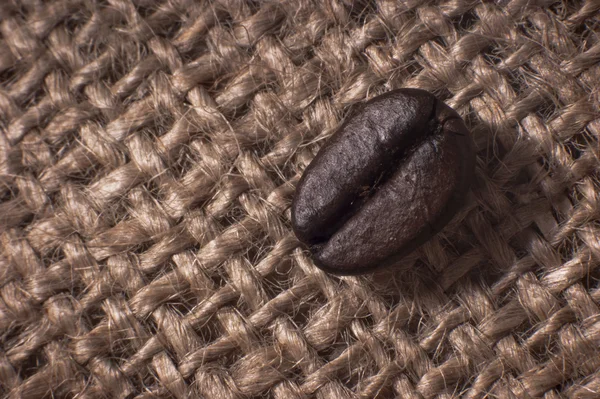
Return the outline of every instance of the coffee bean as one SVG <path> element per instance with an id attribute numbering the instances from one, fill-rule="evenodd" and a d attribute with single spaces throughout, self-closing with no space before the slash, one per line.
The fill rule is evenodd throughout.
<path id="1" fill-rule="evenodd" d="M 295 234 L 312 252 L 315 264 L 326 271 L 337 274 L 358 274 L 391 264 L 413 251 L 440 231 L 453 217 L 464 202 L 473 177 L 475 159 L 473 142 L 468 131 L 459 115 L 428 92 L 418 89 L 399 89 L 384 94 L 369 101 L 346 121 L 321 149 L 305 171 L 298 184 L 292 206 L 292 223 Z"/>

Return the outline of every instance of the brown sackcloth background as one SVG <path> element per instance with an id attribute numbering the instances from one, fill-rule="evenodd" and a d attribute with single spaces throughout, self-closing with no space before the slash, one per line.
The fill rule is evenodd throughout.
<path id="1" fill-rule="evenodd" d="M 600 398 L 600 1 L 534 0 L 433 2 L 381 0 L 198 1 L 188 0 L 3 0 L 0 13 L 0 396 L 12 398 L 441 398 Z M 289 208 L 298 177 L 325 140 L 357 104 L 399 86 L 427 89 L 459 111 L 472 131 L 478 152 L 475 187 L 465 208 L 443 232 L 393 269 L 358 277 L 334 277 L 317 270 L 291 233 Z"/>

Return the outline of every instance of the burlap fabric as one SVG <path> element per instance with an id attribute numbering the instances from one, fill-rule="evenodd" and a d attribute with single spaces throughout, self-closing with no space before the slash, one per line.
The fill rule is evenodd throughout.
<path id="1" fill-rule="evenodd" d="M 291 0 L 286 2 L 161 0 L 3 0 L 0 9 L 0 395 L 12 398 L 458 398 L 600 398 L 600 108 L 600 1 L 401 1 Z M 443 232 L 394 269 L 367 276 L 336 278 L 316 269 L 291 233 L 289 207 L 297 180 L 320 146 L 357 103 L 399 86 L 429 89 L 462 114 L 473 133 L 478 152 L 476 180 L 466 207 Z"/>

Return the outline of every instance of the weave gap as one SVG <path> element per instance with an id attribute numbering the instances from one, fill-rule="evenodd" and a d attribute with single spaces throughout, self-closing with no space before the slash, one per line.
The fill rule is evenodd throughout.
<path id="1" fill-rule="evenodd" d="M 202 177 L 206 176 L 214 177 L 209 175 L 210 170 L 204 163 L 203 157 L 192 147 L 188 144 L 185 144 L 174 157 L 170 158 L 171 165 L 170 170 L 173 175 L 173 178 L 177 181 L 184 179 L 187 174 L 197 170 L 202 170 Z M 201 175 L 198 173 L 194 173 L 196 176 Z M 214 191 L 214 187 L 210 190 Z M 207 201 L 206 197 L 203 201 Z M 213 183 L 213 185 L 217 183 Z"/>
<path id="2" fill-rule="evenodd" d="M 566 262 L 574 257 L 574 255 L 578 252 L 578 248 L 582 247 L 586 247 L 586 244 L 578 237 L 576 229 L 570 235 L 561 241 L 556 249 L 560 255 L 562 260 Z"/>
<path id="3" fill-rule="evenodd" d="M 495 170 L 499 168 L 503 158 L 509 153 L 509 149 L 506 148 L 498 138 L 496 134 L 497 128 L 486 121 L 473 116 L 472 119 L 469 115 L 465 118 L 466 125 L 476 127 L 479 134 L 484 135 L 488 141 L 486 149 L 478 152 L 478 158 L 484 162 L 484 168 L 480 171 L 487 176 L 493 176 Z"/>
<path id="4" fill-rule="evenodd" d="M 578 182 L 565 189 L 566 194 L 572 205 L 571 210 L 577 209 L 581 206 L 580 203 L 589 200 L 584 190 L 579 186 L 582 182 Z M 600 182 L 593 182 L 592 180 L 593 187 L 597 189 Z M 562 218 L 562 221 L 566 222 L 570 216 L 570 214 Z"/>
<path id="5" fill-rule="evenodd" d="M 162 194 L 164 187 L 161 186 L 160 177 L 158 179 L 150 178 L 146 179 L 143 183 L 140 184 L 140 188 L 146 193 L 154 200 L 165 198 Z M 127 199 L 124 200 L 130 208 L 131 205 Z M 170 167 L 169 170 L 170 172 Z"/>
<path id="6" fill-rule="evenodd" d="M 23 68 L 18 68 L 21 66 L 19 60 L 15 60 L 13 65 L 0 72 L 0 80 L 5 88 L 9 88 L 18 81 L 19 77 L 18 74 L 23 72 Z M 11 121 L 5 119 L 5 114 L 3 111 L 0 115 L 1 119 L 6 121 L 6 125 L 10 124 Z"/>
<path id="7" fill-rule="evenodd" d="M 274 165 L 267 163 L 263 163 L 259 161 L 261 166 L 263 166 L 262 171 L 267 175 L 268 179 L 272 182 L 274 187 L 277 188 L 282 186 L 286 184 L 295 176 L 297 172 L 294 167 L 290 162 L 280 166 L 278 165 Z"/>
<path id="8" fill-rule="evenodd" d="M 581 132 L 572 136 L 564 143 L 564 147 L 574 161 L 577 161 L 588 149 L 593 155 L 598 147 L 598 141 L 594 137 L 592 133 L 586 128 Z"/>
<path id="9" fill-rule="evenodd" d="M 92 16 L 88 9 L 79 8 L 62 21 L 62 25 L 64 26 L 66 32 L 72 37 L 76 37 L 79 30 L 84 28 L 85 24 Z M 97 4 L 96 7 L 101 7 L 101 4 Z"/>
<path id="10" fill-rule="evenodd" d="M 254 237 L 254 241 L 250 243 L 245 249 L 243 256 L 247 262 L 247 264 L 253 267 L 259 264 L 263 257 L 263 252 L 267 251 L 267 249 L 270 244 L 270 240 L 268 236 L 265 235 L 261 237 L 257 236 Z"/>
<path id="11" fill-rule="evenodd" d="M 531 318 L 528 318 L 522 329 L 514 333 L 521 346 L 528 349 L 529 354 L 536 358 L 539 363 L 547 361 L 553 353 L 560 349 L 560 345 L 559 338 L 556 331 L 550 334 L 547 334 L 541 342 L 541 344 L 536 347 L 527 344 L 528 341 L 548 319 L 544 320 L 536 320 L 532 322 Z M 567 305 L 563 300 L 560 307 Z"/>
<path id="12" fill-rule="evenodd" d="M 431 350 L 426 353 L 428 357 L 431 361 L 436 367 L 455 357 L 456 353 L 452 345 L 449 341 L 449 336 L 455 328 L 459 328 L 460 324 L 450 329 L 449 327 L 443 331 L 443 335 L 438 341 L 437 345 Z M 437 321 L 431 320 L 428 325 L 430 331 L 433 331 L 437 325 Z M 418 383 L 419 379 L 420 378 L 416 378 L 415 383 Z M 423 334 L 420 336 L 424 337 L 427 335 Z"/>
<path id="13" fill-rule="evenodd" d="M 456 397 L 457 398 L 463 397 L 463 395 L 468 389 L 471 385 L 474 379 L 473 373 L 467 376 L 461 373 L 451 385 L 447 385 L 440 393 L 442 395 L 445 393 L 448 397 L 452 398 Z M 473 370 L 474 366 L 471 366 L 471 373 Z"/>
<path id="14" fill-rule="evenodd" d="M 198 304 L 197 297 L 193 293 L 191 289 L 187 288 L 179 291 L 176 298 L 171 298 L 163 304 L 170 308 L 183 319 L 183 318 L 187 317 Z"/>
<path id="15" fill-rule="evenodd" d="M 530 355 L 536 359 L 536 364 L 542 364 L 546 362 L 551 361 L 554 353 L 560 353 L 560 344 L 558 336 L 559 332 L 552 334 L 545 339 L 543 344 L 538 349 L 529 351 Z M 531 329 L 534 330 L 535 326 L 531 325 Z"/>
<path id="16" fill-rule="evenodd" d="M 269 243 L 269 238 L 265 236 L 266 237 L 260 238 L 256 237 L 254 241 L 248 245 L 244 254 L 243 253 L 244 260 L 246 264 L 250 268 L 254 269 L 264 258 L 264 253 L 268 253 Z M 254 273 L 257 277 L 260 282 L 264 284 L 270 282 L 266 279 L 268 279 L 269 275 L 260 277 L 259 273 L 255 270 Z M 276 291 L 274 291 L 269 288 L 269 292 L 276 295 Z M 276 282 L 275 287 L 279 286 Z"/>
<path id="17" fill-rule="evenodd" d="M 442 48 L 446 49 L 448 47 L 448 43 L 446 41 L 445 37 L 441 36 L 434 36 L 433 38 L 429 40 L 429 43 L 433 43 L 437 44 Z M 443 101 L 450 97 L 452 96 L 445 96 L 447 97 L 442 96 L 438 96 L 437 93 L 433 92 L 434 95 L 438 98 Z M 442 88 L 442 89 L 446 89 L 445 91 L 447 91 L 447 89 L 446 88 Z"/>
<path id="18" fill-rule="evenodd" d="M 142 367 L 138 368 L 133 375 L 128 375 L 128 379 L 131 383 L 133 388 L 132 393 L 123 399 L 128 399 L 139 398 L 139 393 L 144 393 L 148 394 L 153 390 L 158 390 L 162 385 L 152 366 L 147 363 Z M 152 393 L 150 398 L 153 398 Z"/>
<path id="19" fill-rule="evenodd" d="M 478 376 L 482 374 L 490 363 L 489 361 L 483 361 L 483 362 L 474 366 L 476 373 L 469 376 L 465 376 L 461 377 L 462 385 L 458 383 L 455 388 L 453 394 L 458 395 L 455 397 L 463 397 L 473 389 L 473 384 Z M 486 389 L 482 393 L 482 390 L 475 391 L 484 398 L 493 397 Z"/>
<path id="20" fill-rule="evenodd" d="M 300 302 L 293 303 L 295 307 L 291 314 L 286 315 L 295 327 L 301 332 L 305 331 L 312 319 L 314 310 L 325 306 L 326 300 L 321 293 L 316 293 L 304 299 Z"/>
<path id="21" fill-rule="evenodd" d="M 202 162 L 202 156 L 196 151 L 198 150 L 194 147 L 210 145 L 210 143 L 200 138 L 189 137 L 191 139 L 179 147 L 177 153 L 170 155 L 169 160 L 171 166 L 170 170 L 174 173 L 174 177 L 178 180 L 182 178 L 185 174 L 187 172 L 191 170 Z"/>
<path id="22" fill-rule="evenodd" d="M 148 337 L 153 337 L 161 334 L 159 330 L 159 327 L 155 319 L 152 315 L 148 315 L 142 319 L 138 319 L 141 325 L 145 328 L 148 333 Z M 161 343 L 163 342 L 162 340 Z"/>
<path id="23" fill-rule="evenodd" d="M 254 14 L 259 11 L 261 6 L 263 3 L 263 1 L 261 0 L 247 0 L 246 4 L 247 4 L 252 14 Z"/>
<path id="24" fill-rule="evenodd" d="M 231 83 L 240 72 L 243 65 L 238 65 L 237 63 L 230 66 L 222 71 L 219 76 L 215 76 L 213 80 L 205 82 L 204 85 L 206 88 L 209 95 L 211 99 L 216 99 L 220 93 L 225 92 L 228 84 Z M 226 115 L 227 118 L 232 126 L 235 125 L 235 121 L 230 115 Z"/>
<path id="25" fill-rule="evenodd" d="M 555 14 L 553 15 L 548 15 L 548 19 L 552 20 L 559 19 L 557 20 L 562 21 L 566 19 L 568 15 L 572 14 L 578 11 L 582 4 L 578 4 L 579 8 L 572 3 L 579 3 L 574 1 L 568 2 L 570 1 L 560 1 L 558 2 L 554 2 L 548 5 L 545 10 L 547 14 Z"/>
<path id="26" fill-rule="evenodd" d="M 46 131 L 42 130 L 41 134 L 41 138 L 50 151 L 55 161 L 57 162 L 71 154 L 75 154 L 73 163 L 77 164 L 80 159 L 85 157 L 89 160 L 96 161 L 95 155 L 91 154 L 89 150 L 81 139 L 77 126 L 71 129 L 62 129 L 59 137 L 49 135 Z M 90 171 L 96 172 L 99 165 L 97 162 L 88 162 L 91 163 L 84 168 L 70 168 L 68 177 L 72 177 L 77 180 L 90 175 Z M 79 148 L 84 148 L 83 155 L 76 153 Z"/>
<path id="27" fill-rule="evenodd" d="M 250 267 L 254 268 L 258 265 L 264 260 L 269 257 L 270 252 L 273 248 L 275 241 L 271 238 L 270 238 L 265 231 L 260 237 L 256 237 L 256 241 L 251 244 L 246 255 L 248 259 Z"/>
<path id="28" fill-rule="evenodd" d="M 559 350 L 560 344 L 558 332 L 553 332 L 543 340 L 543 345 L 537 348 L 527 345 L 527 341 L 547 322 L 551 320 L 553 315 L 561 309 L 570 306 L 562 294 L 552 296 L 557 302 L 557 306 L 552 308 L 548 314 L 543 316 L 538 316 L 527 309 L 526 305 L 520 303 L 524 311 L 527 315 L 527 319 L 516 328 L 512 332 L 515 337 L 519 339 L 522 347 L 529 349 L 530 353 L 536 356 L 540 362 L 548 360 L 551 355 L 557 350 Z M 572 324 L 569 321 L 559 327 L 559 332 L 564 326 Z M 536 274 L 536 280 L 541 281 L 540 276 Z"/>
<path id="29" fill-rule="evenodd" d="M 0 333 L 0 338 L 2 343 L 5 348 L 10 348 L 15 347 L 18 342 L 21 335 L 25 334 L 28 327 L 27 325 L 13 322 L 6 326 Z"/>
<path id="30" fill-rule="evenodd" d="M 275 267 L 273 272 L 258 278 L 260 283 L 266 294 L 269 300 L 274 298 L 283 292 L 293 287 L 294 283 L 294 279 L 291 277 L 290 273 L 292 269 L 292 263 L 290 259 L 284 259 L 279 261 Z M 264 258 L 253 263 L 252 262 L 253 267 L 259 264 Z M 266 248 L 264 252 L 267 252 Z"/>
<path id="31" fill-rule="evenodd" d="M 22 107 L 26 109 L 31 109 L 36 107 L 46 96 L 45 84 L 41 83 L 32 91 L 25 98 L 21 103 Z M 48 122 L 56 113 L 56 111 L 54 111 L 50 113 L 50 115 L 45 117 L 38 122 L 40 123 L 36 123 L 35 127 L 39 128 L 43 128 Z M 7 89 L 11 87 L 7 85 Z M 15 81 L 11 83 L 16 83 Z M 19 103 L 16 104 L 19 105 Z"/>
<path id="32" fill-rule="evenodd" d="M 192 51 L 184 52 L 177 46 L 173 45 L 177 51 L 177 54 L 182 61 L 182 65 L 186 65 L 201 54 L 207 51 L 207 47 L 204 42 L 200 42 L 193 46 Z M 172 22 L 164 31 L 163 36 L 170 40 L 170 41 L 174 41 L 182 30 L 185 24 L 184 20 L 180 18 Z"/>
<path id="33" fill-rule="evenodd" d="M 188 45 L 184 48 L 180 47 L 177 48 L 179 56 L 181 57 L 182 65 L 186 65 L 203 55 L 208 55 L 210 52 L 208 40 L 211 36 L 211 31 L 214 27 L 208 30 L 202 37 L 197 37 L 192 46 Z M 186 13 L 177 20 L 177 29 L 171 32 L 173 40 L 191 29 L 197 18 L 201 17 L 202 15 Z M 230 14 L 225 14 L 227 15 L 216 20 L 215 26 L 218 28 L 219 24 L 226 18 L 230 18 Z"/>
<path id="34" fill-rule="evenodd" d="M 192 387 L 196 384 L 196 373 L 192 372 L 187 378 L 182 375 L 182 378 L 186 386 L 191 388 Z M 202 367 L 204 370 L 207 366 L 207 363 L 203 363 Z M 189 390 L 194 394 L 195 392 L 196 394 L 196 391 L 192 389 Z"/>
<path id="35" fill-rule="evenodd" d="M 89 60 L 86 64 L 87 65 L 100 56 L 108 51 L 109 53 L 113 48 L 111 44 L 107 39 L 110 37 L 102 35 L 103 36 L 95 36 L 88 38 L 91 41 L 80 44 L 75 50 L 80 51 L 83 56 Z M 86 24 L 82 24 L 76 32 L 72 32 L 74 36 L 80 35 L 83 31 L 84 33 L 87 27 Z M 95 79 L 100 80 L 100 76 L 96 75 Z"/>
<path id="36" fill-rule="evenodd" d="M 539 33 L 537 27 L 533 23 L 528 15 L 527 18 L 515 24 L 516 30 L 516 34 L 524 37 L 531 40 L 535 40 L 533 33 Z"/>
<path id="37" fill-rule="evenodd" d="M 595 290 L 600 289 L 600 264 L 594 264 L 590 262 L 588 272 L 585 277 L 581 279 L 579 283 L 587 293 L 591 293 Z M 600 222 L 596 221 L 597 222 L 590 223 L 594 226 L 592 228 L 596 231 L 600 231 Z"/>
<path id="38" fill-rule="evenodd" d="M 217 185 L 213 185 L 203 195 L 199 195 L 198 191 L 194 194 L 198 195 L 188 204 L 187 208 L 190 210 L 198 210 L 203 212 L 210 204 L 216 194 L 215 193 L 218 189 Z M 223 224 L 223 216 L 218 216 L 208 215 L 214 220 L 219 222 L 220 229 L 219 230 L 219 234 L 223 232 L 225 229 L 231 225 L 226 221 Z"/>
<path id="39" fill-rule="evenodd" d="M 547 177 L 553 180 L 558 181 L 562 180 L 565 174 L 560 172 L 565 170 L 561 166 L 561 165 L 557 163 L 554 157 L 546 157 L 541 155 L 536 158 L 537 164 L 547 173 Z"/>
<path id="40" fill-rule="evenodd" d="M 72 270 L 71 272 L 73 275 L 70 286 L 65 290 L 55 291 L 52 295 L 57 295 L 65 291 L 68 292 L 71 297 L 78 301 L 86 294 L 88 288 L 86 284 L 76 270 Z"/>
<path id="41" fill-rule="evenodd" d="M 89 327 L 89 331 L 91 331 L 99 325 L 103 320 L 107 320 L 107 316 L 102 307 L 102 301 L 97 301 L 90 304 L 86 307 L 85 312 L 82 313 L 82 317 L 86 326 Z M 74 293 L 71 294 L 73 297 L 79 300 L 84 296 L 84 290 L 81 290 L 78 296 Z"/>
<path id="42" fill-rule="evenodd" d="M 162 344 L 162 348 L 160 351 L 164 353 L 171 361 L 176 367 L 179 364 L 182 359 L 179 358 L 174 348 L 169 345 L 168 343 L 168 339 L 170 338 L 161 338 L 160 336 L 158 337 Z"/>
<path id="43" fill-rule="evenodd" d="M 465 13 L 453 19 L 452 23 L 457 31 L 462 33 L 471 31 L 479 21 L 478 17 L 473 9 L 471 9 Z"/>
<path id="44" fill-rule="evenodd" d="M 233 15 L 228 11 L 230 10 L 225 10 L 226 14 L 217 21 L 214 27 L 209 30 L 205 36 L 207 45 L 210 47 L 208 48 L 214 47 L 213 44 L 215 45 L 214 38 L 219 38 L 219 36 L 215 36 L 211 34 L 213 29 L 220 34 L 219 30 L 223 29 L 221 30 L 232 32 L 234 26 L 236 22 L 233 18 Z"/>
<path id="45" fill-rule="evenodd" d="M 519 76 L 519 86 L 520 90 L 515 93 L 522 97 L 527 97 L 534 92 L 542 93 L 543 95 L 539 102 L 532 106 L 529 106 L 527 114 L 523 119 L 524 119 L 529 115 L 533 114 L 539 117 L 543 124 L 548 125 L 550 120 L 556 115 L 560 105 L 558 102 L 558 96 L 550 90 L 555 90 L 555 88 L 544 86 L 540 86 L 538 79 L 538 72 L 528 65 L 524 64 L 519 67 L 521 72 Z"/>
<path id="46" fill-rule="evenodd" d="M 177 35 L 181 30 L 185 23 L 185 16 L 181 15 L 173 15 L 173 13 L 168 17 L 175 17 L 169 19 L 167 23 L 165 20 L 164 9 L 158 8 L 150 16 L 151 19 L 153 19 L 160 13 L 162 18 L 161 19 L 160 30 L 155 33 L 159 33 L 161 37 L 163 37 L 169 40 L 174 40 Z"/>
<path id="47" fill-rule="evenodd" d="M 432 278 L 428 274 L 429 267 L 420 260 L 417 260 L 409 271 L 408 269 L 401 280 L 396 280 L 399 288 L 399 298 L 398 302 L 407 303 L 410 307 L 410 316 L 405 325 L 405 332 L 416 339 L 422 334 L 432 316 L 431 315 L 426 304 L 422 300 L 430 296 L 436 296 L 439 294 L 437 285 L 432 283 Z"/>
<path id="48" fill-rule="evenodd" d="M 123 362 L 123 359 L 126 359 L 135 354 L 135 349 L 130 343 L 131 338 L 125 337 L 120 336 L 120 332 L 116 332 L 113 336 L 111 333 L 111 338 L 118 338 L 110 340 L 110 346 L 108 351 L 103 354 L 112 360 L 120 366 Z M 136 338 L 140 338 L 137 335 Z"/>
<path id="49" fill-rule="evenodd" d="M 507 271 L 507 264 L 503 267 L 499 267 L 490 259 L 484 259 L 477 268 L 474 268 L 469 271 L 463 280 L 465 282 L 470 281 L 476 286 L 486 287 L 487 290 L 492 287 L 504 276 Z M 511 285 L 494 297 L 494 305 L 496 309 L 503 307 L 514 299 L 514 293 Z"/>
<path id="50" fill-rule="evenodd" d="M 19 188 L 17 187 L 16 183 L 13 178 L 13 180 L 9 181 L 4 181 L 2 182 L 6 189 L 4 190 L 0 190 L 0 203 L 19 198 L 20 192 Z"/>
<path id="51" fill-rule="evenodd" d="M 204 322 L 197 326 L 194 326 L 193 330 L 201 341 L 201 347 L 196 349 L 206 349 L 220 340 L 225 337 L 225 333 L 216 316 L 219 310 L 217 310 Z M 234 350 L 228 350 L 222 351 L 216 359 L 209 358 L 206 362 L 215 363 L 222 367 L 230 366 L 238 360 L 241 355 Z M 228 308 L 233 304 L 225 305 L 220 309 Z"/>
<path id="52" fill-rule="evenodd" d="M 72 108 L 79 107 L 86 108 L 90 106 L 88 97 L 84 90 L 75 90 L 69 89 L 69 93 L 71 97 L 72 101 L 70 101 L 60 109 L 56 113 Z M 104 119 L 104 110 L 101 109 L 100 112 L 96 112 L 85 110 L 90 113 L 83 121 L 79 121 L 80 125 L 74 128 L 79 131 L 81 125 L 88 124 L 96 120 Z M 74 71 L 64 68 L 57 69 L 54 71 L 60 75 L 65 81 L 69 81 Z M 51 86 L 44 85 L 46 91 L 48 96 L 50 95 Z"/>
<path id="53" fill-rule="evenodd" d="M 251 109 L 252 98 L 245 99 L 245 102 L 232 108 L 228 108 L 226 104 L 222 105 L 219 107 L 222 113 L 230 120 L 232 125 L 237 133 L 236 124 L 244 121 L 242 120 L 243 116 L 247 115 Z M 216 98 L 219 93 L 227 92 L 227 83 L 230 83 L 232 79 L 236 77 L 237 70 L 236 72 L 230 75 L 225 84 L 224 87 L 220 87 L 212 90 L 209 89 L 209 93 L 212 98 Z"/>
<path id="54" fill-rule="evenodd" d="M 348 330 L 348 326 L 344 326 L 344 327 L 337 331 L 333 341 L 328 344 L 324 345 L 322 349 L 317 349 L 317 354 L 326 364 L 336 359 L 340 356 L 351 346 L 356 342 L 353 336 Z"/>
<path id="55" fill-rule="evenodd" d="M 152 125 L 144 127 L 135 132 L 142 138 L 158 146 L 163 146 L 161 140 L 165 134 L 168 134 L 176 123 L 178 118 L 177 116 L 173 114 L 171 109 L 159 102 L 154 104 L 153 113 L 158 116 L 152 120 Z M 160 92 L 155 94 L 159 96 Z"/>
<path id="56" fill-rule="evenodd" d="M 585 52 L 589 50 L 598 43 L 599 38 L 597 37 L 597 33 L 599 29 L 600 23 L 600 19 L 587 19 L 585 22 L 574 27 L 574 28 L 571 32 L 571 37 L 573 41 L 577 43 L 580 53 Z"/>
<path id="57" fill-rule="evenodd" d="M 121 100 L 121 106 L 125 109 L 130 106 L 140 101 L 143 101 L 153 94 L 151 84 L 153 83 L 152 78 L 152 74 L 150 74 L 149 77 L 140 82 L 126 97 Z M 107 87 L 119 80 L 124 76 L 118 76 L 112 84 L 110 81 L 104 83 Z M 111 122 L 110 120 L 107 120 L 107 124 Z M 126 70 L 125 75 L 128 73 Z M 130 134 L 131 130 L 127 133 Z"/>
<path id="58" fill-rule="evenodd" d="M 239 297 L 238 297 L 236 302 L 229 305 L 234 309 L 245 319 L 249 317 L 256 311 L 250 304 L 246 299 L 244 294 L 240 293 Z"/>
<path id="59" fill-rule="evenodd" d="M 391 311 L 398 306 L 402 306 L 402 296 L 397 287 L 397 282 L 395 277 L 382 284 L 373 284 L 372 287 L 378 294 L 384 304 L 385 304 L 388 311 Z"/>
<path id="60" fill-rule="evenodd" d="M 188 65 L 203 56 L 210 56 L 210 50 L 209 46 L 207 42 L 207 37 L 203 37 L 201 41 L 197 41 L 192 47 L 188 49 L 178 48 L 178 53 L 181 59 L 183 65 Z M 173 35 L 177 38 L 177 32 Z M 182 100 L 182 104 L 185 100 Z"/>
<path id="61" fill-rule="evenodd" d="M 18 224 L 11 226 L 17 228 L 26 229 L 33 221 L 40 218 L 37 218 L 35 213 L 31 212 L 27 212 L 27 214 L 22 218 Z"/>
<path id="62" fill-rule="evenodd" d="M 125 76 L 130 72 L 151 54 L 150 51 L 144 43 L 134 42 L 134 44 L 137 48 L 135 52 L 129 51 L 125 54 L 123 54 L 124 48 L 118 48 L 117 56 L 114 58 L 114 62 L 111 63 L 111 68 L 103 74 L 103 78 L 102 82 L 108 87 L 112 87 L 115 83 Z M 125 107 L 138 100 L 140 97 L 136 97 L 136 94 L 139 89 L 139 86 L 132 95 L 129 95 L 122 100 L 122 106 Z M 127 37 L 123 37 L 123 41 L 132 42 L 131 38 Z M 149 81 L 146 79 L 140 85 L 142 88 Z M 127 27 L 114 27 L 114 29 L 127 29 Z"/>
<path id="63" fill-rule="evenodd" d="M 486 63 L 491 66 L 497 68 L 503 62 L 503 58 L 502 57 L 499 53 L 499 51 L 485 51 L 481 53 L 481 55 Z"/>
<path id="64" fill-rule="evenodd" d="M 45 258 L 43 261 L 45 266 L 48 267 L 53 264 L 66 260 L 66 257 L 62 247 L 65 243 L 69 241 L 69 237 L 74 233 L 71 228 L 71 226 L 68 227 L 69 230 L 67 234 L 63 236 L 53 236 L 54 240 L 52 242 L 53 246 L 47 246 L 42 249 L 43 254 L 37 254 L 41 259 Z M 71 265 L 71 262 L 66 262 L 77 272 L 76 265 Z"/>
<path id="65" fill-rule="evenodd" d="M 47 361 L 46 357 L 43 352 L 43 347 L 35 351 L 31 354 L 23 361 L 19 364 L 18 368 L 18 374 L 20 378 L 24 381 L 34 376 L 45 366 L 47 366 Z M 10 348 L 10 345 L 5 347 Z"/>
<path id="66" fill-rule="evenodd" d="M 16 18 L 19 17 L 22 21 L 26 21 L 28 16 L 33 10 L 29 9 L 36 3 L 32 3 L 11 1 L 12 2 L 6 2 L 3 5 L 3 17 L 7 18 L 11 16 Z M 0 39 L 4 38 L 0 32 Z"/>
<path id="67" fill-rule="evenodd" d="M 261 158 L 268 154 L 276 142 L 277 138 L 270 134 L 270 132 L 265 132 L 262 128 L 258 127 L 253 123 L 250 131 L 246 130 L 236 129 L 236 133 L 238 136 L 238 141 L 242 148 L 254 154 L 256 158 Z"/>
<path id="68" fill-rule="evenodd" d="M 513 91 L 517 98 L 525 97 L 529 94 L 528 89 L 531 86 L 527 83 L 525 73 L 531 74 L 530 70 L 527 67 L 527 65 L 521 64 L 513 68 L 508 69 L 505 65 L 500 71 L 504 78 L 504 81 L 508 83 Z"/>
<path id="69" fill-rule="evenodd" d="M 377 374 L 373 367 L 368 367 L 371 365 L 365 360 L 363 356 L 358 362 L 352 364 L 352 368 L 349 367 L 345 372 L 350 374 L 338 379 L 348 390 L 352 392 L 356 392 L 359 387 L 359 383 L 372 376 Z"/>
<path id="70" fill-rule="evenodd" d="M 442 230 L 442 240 L 443 246 L 446 252 L 450 252 L 454 260 L 456 260 L 473 248 L 475 240 L 474 234 L 471 231 L 467 226 L 466 221 L 458 225 L 450 226 L 450 228 L 454 227 L 452 230 L 448 229 Z M 452 263 L 449 264 L 449 268 L 450 266 Z"/>
<path id="71" fill-rule="evenodd" d="M 556 221 L 559 226 L 565 221 L 565 215 L 556 207 L 551 203 L 550 204 L 550 214 L 552 218 Z M 559 253 L 559 255 L 561 255 L 561 260 L 563 261 L 567 261 L 565 260 L 569 258 L 564 258 L 564 256 Z M 556 245 L 552 247 L 556 248 Z"/>
<path id="72" fill-rule="evenodd" d="M 422 293 L 420 293 L 420 285 L 427 285 L 435 276 L 436 272 L 429 276 L 425 276 L 433 269 L 418 259 L 413 263 L 404 263 L 402 260 L 397 263 L 386 270 L 382 270 L 375 273 L 372 280 L 369 283 L 370 288 L 375 291 L 387 306 L 390 309 L 409 303 L 415 304 Z M 430 293 L 430 287 L 426 287 L 425 293 Z"/>
<path id="73" fill-rule="evenodd" d="M 125 198 L 120 198 L 105 205 L 105 207 L 99 215 L 100 220 L 104 226 L 108 229 L 114 227 L 120 223 L 127 222 L 130 218 L 130 206 Z M 150 248 L 145 246 L 150 242 L 147 241 L 141 244 L 145 249 Z M 142 249 L 135 252 L 141 253 Z M 150 243 L 151 246 L 154 243 Z"/>
<path id="74" fill-rule="evenodd" d="M 564 379 L 562 383 L 557 384 L 556 386 L 544 393 L 544 398 L 553 398 L 562 399 L 571 397 L 575 397 L 572 392 L 573 387 L 576 386 L 579 388 L 585 384 L 586 380 L 578 381 L 573 378 L 567 378 L 569 379 Z M 577 396 L 585 398 L 586 396 L 580 391 Z M 588 390 L 587 393 L 596 394 L 599 392 L 595 391 Z M 594 398 L 591 396 L 587 396 L 589 398 Z"/>
<path id="75" fill-rule="evenodd" d="M 295 67 L 302 69 L 305 64 L 309 63 L 316 58 L 316 50 L 321 44 L 319 39 L 310 45 L 306 46 L 300 49 L 294 49 L 296 50 L 288 55 L 291 61 Z"/>
<path id="76" fill-rule="evenodd" d="M 344 1 L 347 8 L 349 8 L 349 14 L 351 18 L 355 20 L 356 25 L 362 26 L 367 22 L 367 18 L 375 13 L 377 6 L 376 2 L 371 0 L 365 0 L 349 1 Z"/>
<path id="77" fill-rule="evenodd" d="M 517 261 L 527 257 L 532 250 L 531 245 L 539 241 L 545 241 L 543 232 L 535 221 L 532 221 L 529 225 L 525 226 L 508 240 L 508 244 L 513 251 Z"/>
<path id="78" fill-rule="evenodd" d="M 152 15 L 155 12 L 159 10 L 161 5 L 151 6 L 149 5 L 154 4 L 153 2 L 139 1 L 135 1 L 135 8 L 137 12 L 141 18 L 146 19 Z"/>
<path id="79" fill-rule="evenodd" d="M 236 199 L 233 199 L 231 203 L 228 206 L 228 210 L 223 216 L 218 219 L 221 226 L 223 230 L 242 223 L 248 215 L 244 208 L 240 206 Z"/>
<path id="80" fill-rule="evenodd" d="M 595 296 L 595 292 L 600 292 L 600 267 L 596 267 L 591 271 L 586 279 L 586 284 L 588 288 L 588 292 L 589 292 L 591 296 Z M 600 301 L 596 301 L 597 305 L 600 306 Z M 600 223 L 596 223 L 596 224 L 600 224 Z"/>
<path id="81" fill-rule="evenodd" d="M 204 272 L 206 277 L 212 282 L 212 286 L 217 288 L 217 290 L 222 288 L 228 285 L 227 276 L 223 264 L 219 264 L 217 267 L 210 269 L 205 269 Z"/>
<path id="82" fill-rule="evenodd" d="M 268 163 L 263 163 L 267 175 L 271 177 L 272 182 L 274 183 L 276 187 L 280 187 L 289 183 L 299 172 L 297 164 L 294 161 L 296 160 L 298 152 L 296 152 L 286 160 L 283 164 L 279 165 L 272 165 Z"/>

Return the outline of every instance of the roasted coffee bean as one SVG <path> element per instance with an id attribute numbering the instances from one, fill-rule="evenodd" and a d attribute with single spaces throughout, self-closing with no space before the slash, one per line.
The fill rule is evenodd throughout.
<path id="1" fill-rule="evenodd" d="M 391 264 L 413 251 L 440 231 L 453 217 L 463 204 L 473 178 L 475 158 L 473 142 L 463 121 L 455 111 L 434 97 L 431 93 L 418 89 L 399 89 L 384 94 L 369 101 L 348 119 L 320 150 L 303 174 L 298 184 L 292 206 L 292 225 L 297 238 L 309 248 L 318 267 L 335 274 L 358 274 Z"/>

